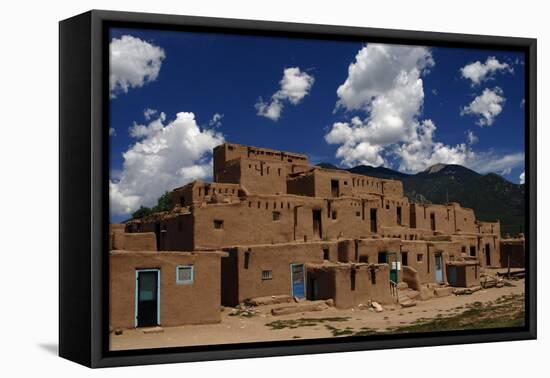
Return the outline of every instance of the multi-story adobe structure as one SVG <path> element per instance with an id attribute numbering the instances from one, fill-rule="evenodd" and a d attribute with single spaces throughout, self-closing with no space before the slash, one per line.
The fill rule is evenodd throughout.
<path id="1" fill-rule="evenodd" d="M 394 301 L 392 293 L 398 283 L 405 281 L 410 287 L 431 283 L 442 285 L 466 281 L 455 276 L 468 269 L 469 283 L 479 280 L 479 268 L 500 265 L 500 222 L 477 222 L 473 210 L 461 207 L 458 203 L 437 204 L 411 203 L 404 194 L 402 181 L 375 178 L 339 170 L 325 169 L 310 165 L 306 155 L 227 143 L 213 149 L 213 182 L 194 181 L 171 192 L 172 210 L 125 222 L 125 233 L 148 233 L 155 236 L 155 251 L 185 251 L 197 256 L 207 252 L 224 251 L 216 257 L 221 260 L 220 277 L 212 277 L 215 283 L 219 279 L 221 304 L 232 306 L 251 298 L 286 294 L 296 298 L 315 299 L 333 298 L 337 307 L 350 307 L 371 299 L 384 303 Z"/>

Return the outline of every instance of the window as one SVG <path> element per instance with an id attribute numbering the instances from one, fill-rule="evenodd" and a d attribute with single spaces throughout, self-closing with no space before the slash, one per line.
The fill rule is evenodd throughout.
<path id="1" fill-rule="evenodd" d="M 356 210 L 355 214 L 358 218 L 359 217 L 361 216 L 361 212 L 357 211 Z"/>
<path id="2" fill-rule="evenodd" d="M 185 198 L 186 197 L 182 196 L 180 198 L 180 206 L 183 207 L 185 206 Z"/>
<path id="3" fill-rule="evenodd" d="M 337 211 L 332 211 L 332 219 L 335 220 L 337 219 Z"/>
<path id="4" fill-rule="evenodd" d="M 275 211 L 272 213 L 273 221 L 279 221 L 281 217 L 281 213 L 277 211 Z"/>
<path id="5" fill-rule="evenodd" d="M 194 279 L 194 269 L 193 265 L 184 265 L 182 266 L 177 266 L 176 269 L 176 283 L 179 284 L 192 284 Z"/>
<path id="6" fill-rule="evenodd" d="M 419 263 L 423 262 L 423 254 L 417 254 L 417 262 L 419 262 Z"/>
<path id="7" fill-rule="evenodd" d="M 324 260 L 328 260 L 330 259 L 329 256 L 329 250 L 328 248 L 324 248 L 323 251 L 323 258 Z"/>
<path id="8" fill-rule="evenodd" d="M 351 289 L 353 292 L 356 288 L 356 270 L 352 268 L 350 272 L 350 279 Z"/>
<path id="9" fill-rule="evenodd" d="M 214 220 L 214 228 L 217 229 L 223 229 L 224 227 L 224 221 L 222 220 Z"/>
<path id="10" fill-rule="evenodd" d="M 244 269 L 248 269 L 249 265 L 251 250 L 252 249 L 247 249 L 249 250 L 245 252 L 244 257 Z"/>
<path id="11" fill-rule="evenodd" d="M 396 209 L 397 220 L 397 224 L 400 225 L 402 224 L 402 209 L 399 205 Z"/>
<path id="12" fill-rule="evenodd" d="M 262 273 L 262 280 L 271 280 L 272 278 L 272 270 L 263 270 Z"/>

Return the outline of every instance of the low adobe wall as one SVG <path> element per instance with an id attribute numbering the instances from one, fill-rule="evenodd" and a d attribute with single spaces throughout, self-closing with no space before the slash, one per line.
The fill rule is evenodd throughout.
<path id="1" fill-rule="evenodd" d="M 151 232 L 137 233 L 125 233 L 117 231 L 110 234 L 110 250 L 142 251 L 155 251 L 157 250 L 155 233 Z"/>

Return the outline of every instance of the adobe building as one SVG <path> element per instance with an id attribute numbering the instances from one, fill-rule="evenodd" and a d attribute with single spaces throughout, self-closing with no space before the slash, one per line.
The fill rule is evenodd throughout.
<path id="1" fill-rule="evenodd" d="M 334 169 L 326 169 L 310 165 L 306 155 L 228 143 L 213 148 L 213 182 L 195 181 L 171 191 L 171 210 L 128 221 L 124 227 L 125 235 L 152 233 L 155 237 L 155 249 L 161 251 L 187 251 L 194 260 L 213 251 L 224 251 L 227 256 L 221 258 L 220 268 L 211 268 L 211 285 L 219 282 L 219 294 L 209 297 L 219 299 L 218 304 L 233 306 L 248 299 L 276 295 L 289 295 L 298 299 L 334 299 L 337 307 L 350 307 L 371 299 L 387 302 L 396 285 L 403 281 L 404 265 L 422 284 L 459 285 L 475 282 L 471 277 L 471 264 L 454 264 L 466 260 L 475 262 L 474 276 L 481 268 L 502 266 L 499 222 L 477 222 L 473 209 L 461 208 L 459 203 L 435 204 L 411 202 L 404 194 L 402 181 L 381 179 Z M 122 244 L 132 248 L 142 242 L 129 236 L 114 237 L 113 246 Z M 202 313 L 200 319 L 212 319 Z"/>
<path id="2" fill-rule="evenodd" d="M 201 253 L 173 251 L 157 251 L 155 233 L 124 233 L 119 225 L 112 225 L 110 234 L 111 248 L 109 255 L 109 301 L 109 321 L 111 329 L 159 326 L 176 326 L 184 324 L 200 324 L 220 322 L 221 318 L 219 309 L 221 298 L 220 292 L 221 258 L 226 254 L 222 252 Z"/>

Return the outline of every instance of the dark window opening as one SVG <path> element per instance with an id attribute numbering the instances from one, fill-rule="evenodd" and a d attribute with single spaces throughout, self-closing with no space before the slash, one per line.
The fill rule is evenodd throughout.
<path id="1" fill-rule="evenodd" d="M 326 260 L 330 260 L 329 255 L 329 250 L 328 248 L 324 248 L 323 251 L 323 259 Z"/>
<path id="2" fill-rule="evenodd" d="M 339 181 L 337 180 L 331 180 L 331 193 L 332 197 L 339 197 Z"/>
<path id="3" fill-rule="evenodd" d="M 180 206 L 183 207 L 185 206 L 185 198 L 186 197 L 182 196 L 180 198 Z"/>
<path id="4" fill-rule="evenodd" d="M 378 263 L 380 264 L 387 263 L 387 252 L 379 252 L 378 255 Z"/>
<path id="5" fill-rule="evenodd" d="M 401 252 L 401 255 L 402 265 L 407 266 L 408 266 L 408 252 Z"/>
<path id="6" fill-rule="evenodd" d="M 396 209 L 397 217 L 397 224 L 400 225 L 402 224 L 402 209 L 399 205 Z"/>
<path id="7" fill-rule="evenodd" d="M 370 214 L 371 232 L 373 233 L 377 233 L 377 209 L 373 208 L 370 209 Z"/>
<path id="8" fill-rule="evenodd" d="M 277 211 L 275 211 L 275 213 L 274 211 L 272 215 L 273 217 L 273 221 L 277 221 L 280 220 L 281 216 L 281 213 Z"/>
<path id="9" fill-rule="evenodd" d="M 470 246 L 470 255 L 471 257 L 475 257 L 476 255 L 476 247 L 474 246 Z"/>
<path id="10" fill-rule="evenodd" d="M 263 270 L 262 273 L 262 280 L 271 280 L 272 278 L 272 270 Z"/>
<path id="11" fill-rule="evenodd" d="M 356 271 L 355 269 L 351 269 L 350 273 L 351 289 L 353 292 L 356 288 Z"/>
<path id="12" fill-rule="evenodd" d="M 466 253 L 466 248 L 467 247 L 463 246 L 461 248 L 461 253 L 465 253 L 464 254 Z"/>
<path id="13" fill-rule="evenodd" d="M 434 213 L 430 213 L 430 224 L 431 230 L 435 231 L 436 229 L 436 224 L 435 215 Z"/>
<path id="14" fill-rule="evenodd" d="M 361 212 L 358 211 L 354 214 L 358 217 L 361 217 Z"/>
<path id="15" fill-rule="evenodd" d="M 333 210 L 331 216 L 333 220 L 336 220 L 337 218 L 337 211 Z"/>
<path id="16" fill-rule="evenodd" d="M 249 268 L 250 254 L 250 250 L 248 251 L 246 251 L 244 255 L 244 269 L 248 269 Z"/>
<path id="17" fill-rule="evenodd" d="M 314 238 L 322 239 L 322 231 L 321 214 L 321 210 L 312 210 L 313 231 Z M 295 214 L 295 222 L 296 220 L 296 212 Z"/>
<path id="18" fill-rule="evenodd" d="M 419 263 L 423 262 L 423 254 L 417 254 L 417 262 L 419 262 Z"/>
<path id="19" fill-rule="evenodd" d="M 222 220 L 214 220 L 214 228 L 217 229 L 223 229 L 224 227 L 224 221 Z"/>

